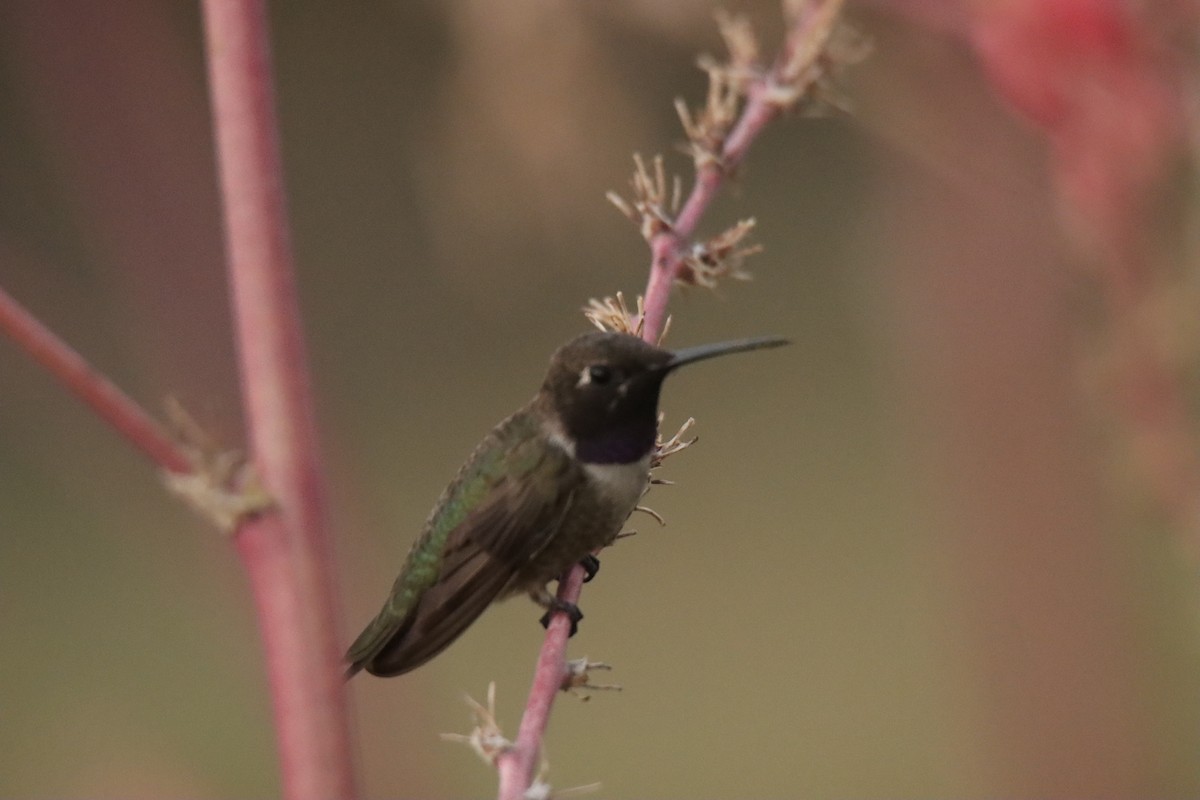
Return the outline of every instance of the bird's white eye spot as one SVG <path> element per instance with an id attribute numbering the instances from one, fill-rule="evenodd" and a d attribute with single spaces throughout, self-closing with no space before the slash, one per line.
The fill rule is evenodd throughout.
<path id="1" fill-rule="evenodd" d="M 581 387 L 589 385 L 603 386 L 609 384 L 612 380 L 613 376 L 613 372 L 612 368 L 605 364 L 600 363 L 587 366 L 581 371 L 577 386 Z"/>

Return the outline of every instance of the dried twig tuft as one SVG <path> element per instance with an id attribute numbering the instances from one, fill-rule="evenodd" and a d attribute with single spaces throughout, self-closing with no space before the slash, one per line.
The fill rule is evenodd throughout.
<path id="1" fill-rule="evenodd" d="M 660 432 L 651 459 L 651 470 L 655 469 L 662 465 L 667 458 L 693 445 L 699 438 L 683 439 L 684 435 L 695 425 L 695 419 L 689 417 L 680 427 L 674 435 L 664 441 Z M 670 485 L 670 481 L 656 479 L 651 482 Z M 660 414 L 660 427 L 663 414 Z"/>
<path id="2" fill-rule="evenodd" d="M 665 519 L 655 510 L 647 506 L 641 505 L 637 505 L 634 509 L 635 512 L 640 512 L 646 514 L 656 520 L 659 525 L 665 527 L 666 525 Z"/>
<path id="3" fill-rule="evenodd" d="M 729 54 L 728 66 L 737 78 L 744 84 L 757 77 L 762 64 L 757 38 L 747 17 L 743 15 L 732 15 L 722 9 L 718 9 L 715 14 L 719 31 L 723 39 Z"/>
<path id="4" fill-rule="evenodd" d="M 636 315 L 629 311 L 622 292 L 617 292 L 615 297 L 606 297 L 602 300 L 590 299 L 583 309 L 584 316 L 600 331 L 624 333 L 641 337 L 643 325 L 641 312 L 642 300 L 640 294 L 637 300 L 638 310 Z"/>
<path id="5" fill-rule="evenodd" d="M 496 720 L 495 711 L 495 682 L 491 682 L 488 688 L 486 708 L 466 694 L 465 700 L 472 710 L 477 726 L 468 734 L 440 734 L 443 740 L 467 744 L 487 764 L 495 764 L 497 757 L 511 749 L 513 745 L 503 734 Z"/>
<path id="6" fill-rule="evenodd" d="M 665 169 L 662 156 L 657 154 L 652 161 L 653 173 L 648 169 L 644 160 L 640 154 L 634 154 L 635 170 L 631 183 L 633 202 L 626 201 L 621 195 L 611 191 L 606 194 L 607 199 L 640 228 L 642 236 L 649 242 L 659 234 L 671 231 L 673 215 L 678 211 L 682 188 L 678 176 L 673 176 L 671 183 L 671 192 L 669 196 Z"/>
<path id="7" fill-rule="evenodd" d="M 589 299 L 588 304 L 582 309 L 586 318 L 601 331 L 624 333 L 635 336 L 642 337 L 644 330 L 644 299 L 640 294 L 637 299 L 637 313 L 631 313 L 626 304 L 623 293 L 617 292 L 615 297 L 606 297 L 602 300 Z M 662 333 L 656 343 L 661 346 L 669 330 L 671 318 L 667 317 Z"/>
<path id="8" fill-rule="evenodd" d="M 523 800 L 552 800 L 597 792 L 602 787 L 599 782 L 565 789 L 555 792 L 546 780 L 546 776 L 549 770 L 549 761 L 543 757 L 538 773 L 523 794 Z"/>
<path id="9" fill-rule="evenodd" d="M 617 684 L 592 684 L 590 672 L 595 671 L 612 671 L 611 665 L 603 662 L 592 662 L 585 657 L 568 661 L 566 665 L 566 672 L 563 679 L 562 690 L 571 694 L 585 702 L 589 700 L 591 696 L 587 691 L 620 691 L 624 688 Z"/>
<path id="10" fill-rule="evenodd" d="M 213 523 L 222 533 L 232 534 L 243 521 L 273 508 L 276 502 L 266 490 L 253 466 L 240 450 L 220 448 L 216 442 L 175 398 L 168 398 L 166 412 L 173 434 L 192 467 L 190 472 L 181 473 L 164 471 L 163 480 L 168 489 L 183 500 L 205 519 Z"/>
<path id="11" fill-rule="evenodd" d="M 654 470 L 661 466 L 665 459 L 689 447 L 697 441 L 697 436 L 690 439 L 684 439 L 684 434 L 694 426 L 695 422 L 694 418 L 688 418 L 672 437 L 666 440 L 662 438 L 661 432 L 657 434 L 655 448 L 651 456 L 650 470 Z M 638 505 L 633 511 L 644 513 L 654 518 L 661 526 L 665 526 L 665 519 L 657 512 L 648 506 Z M 673 481 L 651 477 L 643 494 L 648 493 L 652 485 L 674 485 Z M 664 415 L 660 412 L 658 422 L 660 429 Z"/>
<path id="12" fill-rule="evenodd" d="M 808 100 L 816 107 L 844 108 L 845 103 L 834 91 L 831 79 L 842 67 L 862 60 L 870 49 L 865 40 L 838 18 L 844 0 L 786 0 L 785 15 L 792 30 L 768 83 L 766 96 L 783 111 L 793 109 L 803 100 Z"/>
<path id="13" fill-rule="evenodd" d="M 706 242 L 693 244 L 691 252 L 684 256 L 677 281 L 685 285 L 696 285 L 714 290 L 720 281 L 726 277 L 738 280 L 750 280 L 753 276 L 742 268 L 746 258 L 762 251 L 761 245 L 742 245 L 757 223 L 753 218 L 742 220 Z"/>
<path id="14" fill-rule="evenodd" d="M 697 171 L 710 167 L 723 169 L 722 150 L 728 132 L 737 117 L 742 95 L 742 88 L 736 76 L 727 66 L 703 59 L 700 64 L 709 74 L 709 85 L 705 106 L 695 112 L 691 111 L 684 100 L 676 99 L 675 104 L 687 141 L 682 147 L 683 151 L 691 156 Z"/>
<path id="15" fill-rule="evenodd" d="M 718 27 L 728 51 L 728 60 L 721 61 L 709 55 L 702 55 L 696 64 L 708 74 L 708 88 L 704 106 L 693 113 L 682 99 L 676 99 L 675 104 L 687 141 L 682 150 L 692 157 L 697 172 L 712 167 L 724 169 L 723 151 L 729 131 L 738 118 L 744 98 L 755 81 L 761 80 L 764 69 L 760 60 L 758 43 L 748 18 L 719 11 L 716 16 Z"/>

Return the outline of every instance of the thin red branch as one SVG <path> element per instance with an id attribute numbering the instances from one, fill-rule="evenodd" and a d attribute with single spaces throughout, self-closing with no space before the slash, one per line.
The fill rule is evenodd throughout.
<path id="1" fill-rule="evenodd" d="M 56 378 L 72 393 L 155 463 L 167 471 L 178 473 L 188 472 L 192 467 L 185 454 L 146 411 L 88 363 L 83 357 L 38 320 L 7 293 L 0 289 L 0 328 L 38 363 Z"/>
<path id="2" fill-rule="evenodd" d="M 792 88 L 818 77 L 815 71 L 808 75 L 788 75 L 804 57 L 813 62 L 819 53 L 801 53 L 806 48 L 823 49 L 842 0 L 807 3 L 793 18 L 794 23 L 773 68 L 747 88 L 747 102 L 722 145 L 719 159 L 700 168 L 690 193 L 676 219 L 667 229 L 650 239 L 651 263 L 645 297 L 642 338 L 656 344 L 663 330 L 672 286 L 683 268 L 683 260 L 701 219 L 730 175 L 734 173 L 761 132 L 787 107 L 776 92 L 782 87 Z M 500 780 L 498 800 L 520 800 L 533 781 L 538 754 L 553 702 L 567 674 L 565 657 L 570 626 L 565 613 L 554 614 L 545 636 L 516 742 L 496 759 Z M 560 582 L 556 597 L 565 603 L 578 604 L 585 570 L 576 564 Z"/>
<path id="3" fill-rule="evenodd" d="M 684 268 L 684 256 L 702 218 L 730 176 L 735 174 L 752 145 L 769 123 L 780 116 L 784 108 L 776 94 L 778 88 L 796 81 L 786 77 L 785 72 L 816 39 L 824 46 L 829 28 L 841 5 L 840 0 L 832 0 L 821 4 L 810 4 L 796 14 L 781 51 L 769 73 L 756 81 L 748 88 L 746 104 L 722 146 L 719 159 L 707 163 L 698 170 L 692 189 L 671 226 L 653 237 L 650 243 L 652 259 L 645 297 L 643 338 L 650 343 L 657 342 L 666 319 L 666 311 L 672 287 Z"/>
<path id="4" fill-rule="evenodd" d="M 249 520 L 238 529 L 237 542 L 253 587 L 265 649 L 280 753 L 283 795 L 292 800 L 331 800 L 355 795 L 347 713 L 334 609 L 331 549 L 325 520 L 323 484 L 289 240 L 270 67 L 266 12 L 262 0 L 204 0 L 203 6 L 211 92 L 242 388 L 252 462 L 279 511 Z"/>
<path id="5" fill-rule="evenodd" d="M 499 781 L 498 797 L 502 800 L 522 800 L 534 777 L 542 738 L 548 723 L 553 704 L 567 676 L 566 658 L 568 638 L 571 625 L 565 614 L 554 614 L 551 620 L 536 665 L 533 681 L 514 746 L 497 758 Z M 578 599 L 584 578 L 583 567 L 574 567 L 560 583 L 558 593 L 561 599 L 574 598 Z"/>

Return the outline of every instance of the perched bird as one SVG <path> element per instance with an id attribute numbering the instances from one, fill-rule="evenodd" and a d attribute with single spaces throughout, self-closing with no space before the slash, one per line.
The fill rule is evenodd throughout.
<path id="1" fill-rule="evenodd" d="M 591 553 L 612 542 L 646 489 L 657 430 L 657 408 L 662 382 L 675 368 L 710 357 L 787 344 L 780 338 L 759 338 L 667 351 L 626 333 L 593 333 L 576 337 L 553 354 L 543 385 L 530 403 L 497 425 L 480 443 L 439 498 L 381 610 L 346 652 L 347 678 L 363 669 L 378 676 L 396 676 L 418 667 L 446 648 L 495 600 L 525 592 L 546 609 L 543 625 L 555 609 L 569 612 L 574 626 L 582 616 L 573 605 L 559 603 L 546 586 L 581 561 L 591 578 L 600 564 Z"/>

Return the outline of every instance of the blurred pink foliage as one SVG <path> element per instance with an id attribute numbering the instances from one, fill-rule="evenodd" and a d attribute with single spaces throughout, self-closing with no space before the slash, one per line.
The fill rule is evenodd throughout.
<path id="1" fill-rule="evenodd" d="M 1178 54 L 1172 51 L 1164 22 L 1173 16 L 1196 18 L 1194 7 L 1182 2 L 1135 4 L 1114 0 L 1011 0 L 977 4 L 970 22 L 970 38 L 995 89 L 1016 110 L 1044 132 L 1053 150 L 1052 175 L 1065 213 L 1076 234 L 1095 244 L 1101 251 L 1133 267 L 1150 190 L 1161 181 L 1182 140 L 1184 122 L 1183 84 Z"/>
<path id="2" fill-rule="evenodd" d="M 1060 226 L 1077 262 L 1093 269 L 1106 305 L 1112 344 L 1103 391 L 1108 409 L 1119 419 L 1130 446 L 1130 455 L 1159 505 L 1186 530 L 1194 528 L 1192 499 L 1200 488 L 1200 467 L 1191 446 L 1191 424 L 1180 368 L 1180 356 L 1159 329 L 1177 323 L 1159 314 L 1164 296 L 1180 293 L 1173 283 L 1161 212 L 1167 208 L 1173 171 L 1181 164 L 1189 146 L 1188 132 L 1194 125 L 1200 4 L 1193 0 L 996 0 L 955 3 L 912 1 L 887 4 L 923 26 L 962 41 L 972 50 L 989 85 L 1009 110 L 1029 122 L 1044 139 L 1048 152 L 1046 170 L 1057 206 Z"/>
<path id="3" fill-rule="evenodd" d="M 1124 277 L 1135 279 L 1142 254 L 1140 234 L 1154 189 L 1164 179 L 1173 161 L 1185 145 L 1186 115 L 1194 112 L 1185 98 L 1194 88 L 1196 31 L 1200 28 L 1200 5 L 1193 0 L 1156 0 L 1139 4 L 1125 0 L 995 0 L 949 3 L 901 0 L 887 5 L 929 28 L 962 38 L 973 49 L 995 92 L 1013 111 L 1034 125 L 1046 138 L 1052 152 L 1051 173 L 1066 224 L 1086 255 L 1134 269 Z"/>

